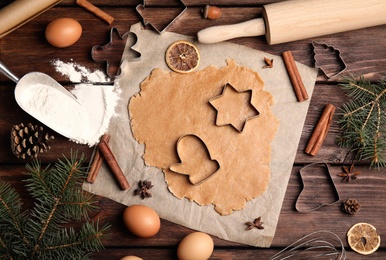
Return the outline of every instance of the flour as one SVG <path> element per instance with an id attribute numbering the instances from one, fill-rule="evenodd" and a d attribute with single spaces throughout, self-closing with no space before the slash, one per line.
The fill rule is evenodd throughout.
<path id="1" fill-rule="evenodd" d="M 85 83 L 83 82 L 94 83 L 98 82 L 101 83 L 105 83 L 110 81 L 108 77 L 105 74 L 105 73 L 99 70 L 92 71 L 81 65 L 74 62 L 64 62 L 60 60 L 56 60 L 52 61 L 52 65 L 54 65 L 57 72 L 58 72 L 62 75 L 67 77 L 71 82 L 78 83 Z"/>
<path id="2" fill-rule="evenodd" d="M 23 90 L 20 100 L 22 108 L 46 125 L 59 133 L 67 137 L 78 138 L 83 138 L 84 134 L 88 131 L 88 118 L 87 111 L 82 106 L 62 92 L 49 85 L 41 84 L 35 84 L 29 86 Z"/>
<path id="3" fill-rule="evenodd" d="M 85 109 L 87 111 L 90 121 L 89 126 L 89 130 L 85 139 L 78 139 L 72 140 L 78 143 L 87 144 L 91 146 L 99 142 L 100 136 L 104 134 L 107 130 L 109 125 L 110 120 L 116 115 L 115 110 L 116 105 L 119 99 L 121 91 L 117 85 L 103 85 L 81 84 L 77 84 L 71 92 L 77 99 Z"/>
<path id="4" fill-rule="evenodd" d="M 116 80 L 113 85 L 100 85 L 86 84 L 89 83 L 108 83 L 110 80 L 105 73 L 99 70 L 92 71 L 89 69 L 75 62 L 64 62 L 58 59 L 51 62 L 57 72 L 66 77 L 73 83 L 82 83 L 77 85 L 70 91 L 81 105 L 87 115 L 87 130 L 81 135 L 75 135 L 70 140 L 81 144 L 85 144 L 92 146 L 99 142 L 100 136 L 106 132 L 110 121 L 115 115 L 115 108 L 121 92 Z M 78 122 L 72 119 L 64 118 L 65 115 L 56 118 L 50 118 L 51 124 L 58 125 L 62 121 L 67 121 L 60 124 L 66 124 L 72 130 L 77 131 L 77 124 L 84 124 L 84 122 Z M 63 113 L 66 114 L 67 107 L 71 104 L 66 104 L 56 97 L 51 96 L 47 97 L 50 101 L 50 104 L 47 104 L 47 109 L 49 110 L 56 106 L 63 107 Z M 37 107 L 36 107 L 36 109 L 42 109 Z"/>
<path id="5" fill-rule="evenodd" d="M 78 84 L 71 92 L 77 99 L 77 101 L 68 96 L 64 93 L 50 86 L 42 84 L 33 84 L 23 90 L 20 100 L 23 109 L 25 110 L 44 124 L 60 134 L 79 144 L 85 144 L 92 146 L 99 142 L 100 137 L 107 131 L 110 121 L 115 115 L 115 108 L 121 92 L 120 88 L 116 85 L 104 85 Z"/>

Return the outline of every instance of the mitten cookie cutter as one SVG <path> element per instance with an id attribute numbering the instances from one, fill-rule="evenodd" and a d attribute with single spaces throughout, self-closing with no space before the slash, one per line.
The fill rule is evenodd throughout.
<path id="1" fill-rule="evenodd" d="M 212 157 L 208 148 L 205 143 L 201 138 L 196 135 L 192 134 L 188 134 L 180 137 L 177 142 L 177 152 L 179 159 L 180 163 L 176 163 L 171 165 L 169 168 L 170 170 L 179 174 L 185 175 L 189 176 L 189 180 L 192 184 L 196 186 L 201 184 L 203 183 L 215 175 L 220 169 L 220 165 L 218 161 L 212 158 Z M 192 169 L 187 169 L 183 165 L 185 161 L 185 165 L 186 164 L 186 158 L 182 158 L 185 157 L 183 156 L 181 150 L 179 150 L 184 148 L 184 144 L 181 143 L 187 138 L 191 139 L 195 142 L 198 142 L 202 149 L 204 149 L 207 156 L 208 161 L 213 162 L 217 164 L 216 170 L 210 173 L 205 175 L 203 178 L 195 179 L 193 173 Z M 187 157 L 188 161 L 190 159 L 197 156 L 192 156 L 188 158 Z M 201 166 L 202 165 L 206 162 L 200 162 Z M 185 171 L 188 170 L 187 172 Z"/>
<path id="2" fill-rule="evenodd" d="M 160 34 L 166 32 L 171 25 L 182 16 L 182 14 L 186 11 L 187 7 L 182 0 L 180 0 L 178 1 L 179 5 L 182 9 L 182 10 L 177 16 L 164 26 L 160 28 L 153 23 L 148 21 L 147 20 L 145 16 L 146 16 L 146 1 L 144 0 L 142 4 L 137 5 L 136 8 L 137 13 L 141 16 L 143 25 L 145 26 L 149 26 L 159 33 Z"/>
<path id="3" fill-rule="evenodd" d="M 296 211 L 304 213 L 314 211 L 322 207 L 335 204 L 339 202 L 341 199 L 340 200 L 340 195 L 332 178 L 328 164 L 324 162 L 315 162 L 317 163 L 312 163 L 305 166 L 299 170 L 299 172 L 303 187 L 299 195 L 296 200 L 295 205 Z M 307 188 L 305 183 L 304 178 L 302 175 L 302 171 L 306 170 L 308 168 L 313 167 L 316 166 L 324 166 L 326 170 L 328 179 L 329 184 L 330 182 L 334 193 L 335 199 L 333 202 L 321 203 L 317 206 L 306 209 L 300 209 L 299 200 L 300 199 L 302 194 L 306 189 Z"/>
<path id="4" fill-rule="evenodd" d="M 313 57 L 314 63 L 316 68 L 319 68 L 328 79 L 330 79 L 340 74 L 346 70 L 347 66 L 341 55 L 341 51 L 333 46 L 323 43 L 319 43 L 315 41 L 312 41 L 313 51 Z M 324 49 L 329 50 L 334 52 L 335 62 L 338 68 L 335 72 L 329 72 L 327 68 L 327 65 L 325 65 L 321 63 L 321 59 L 318 59 L 317 56 L 321 54 L 316 53 L 316 51 L 318 47 L 320 47 Z"/>

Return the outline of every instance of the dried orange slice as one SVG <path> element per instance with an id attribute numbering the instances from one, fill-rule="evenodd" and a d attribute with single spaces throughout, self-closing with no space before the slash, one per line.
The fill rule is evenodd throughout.
<path id="1" fill-rule="evenodd" d="M 168 48 L 166 52 L 166 62 L 170 69 L 176 72 L 183 73 L 187 73 L 191 72 L 196 69 L 199 65 L 200 59 L 200 55 L 198 50 L 196 46 L 191 43 L 187 41 L 181 41 L 177 41 L 171 44 Z"/>
<path id="2" fill-rule="evenodd" d="M 356 252 L 360 254 L 366 255 L 370 254 L 374 252 L 379 248 L 381 240 L 379 235 L 377 233 L 375 227 L 370 224 L 366 223 L 357 223 L 350 228 L 347 233 L 348 243 L 351 248 Z"/>

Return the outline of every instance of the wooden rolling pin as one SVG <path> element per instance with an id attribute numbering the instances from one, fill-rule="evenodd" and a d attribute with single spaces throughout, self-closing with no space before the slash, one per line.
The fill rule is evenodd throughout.
<path id="1" fill-rule="evenodd" d="M 1 9 L 0 10 L 0 38 L 1 38 L 8 34 L 39 15 L 57 4 L 63 0 L 16 0 Z"/>
<path id="2" fill-rule="evenodd" d="M 265 34 L 268 44 L 277 44 L 348 31 L 386 24 L 386 0 L 291 0 L 270 4 L 263 6 L 263 18 L 255 19 L 238 24 L 209 27 L 198 32 L 198 41 L 202 43 L 215 43 L 239 37 L 260 36 Z"/>

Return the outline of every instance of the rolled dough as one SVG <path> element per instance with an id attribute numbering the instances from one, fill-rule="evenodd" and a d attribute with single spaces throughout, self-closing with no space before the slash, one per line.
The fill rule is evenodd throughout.
<path id="1" fill-rule="evenodd" d="M 270 179 L 271 143 L 278 127 L 279 122 L 272 112 L 273 96 L 268 92 L 263 90 L 264 85 L 258 73 L 246 67 L 236 65 L 233 60 L 227 60 L 227 66 L 220 68 L 210 66 L 200 71 L 187 74 L 182 74 L 155 69 L 151 73 L 141 84 L 141 91 L 130 99 L 128 107 L 132 132 L 138 142 L 145 145 L 145 152 L 143 158 L 146 165 L 162 169 L 170 192 L 180 199 L 186 198 L 201 205 L 214 205 L 217 212 L 222 215 L 229 215 L 235 210 L 242 210 L 247 202 L 262 194 L 266 190 Z M 220 168 L 214 176 L 199 185 L 192 185 L 188 176 L 172 172 L 168 167 L 179 162 L 175 143 L 184 135 L 198 135 L 206 145 L 213 159 L 219 162 Z M 260 112 L 259 116 L 247 121 L 241 133 L 229 125 L 221 126 L 216 126 L 216 109 L 209 104 L 209 100 L 221 94 L 224 87 L 229 82 L 238 92 L 252 90 L 252 97 L 250 103 Z M 235 105 L 230 102 L 229 106 Z"/>

